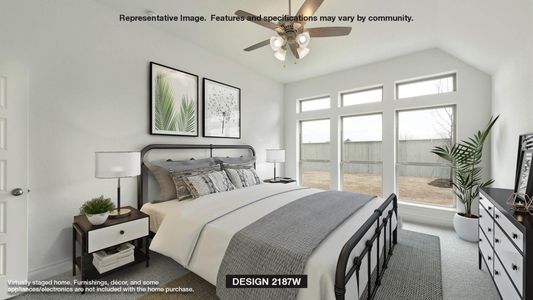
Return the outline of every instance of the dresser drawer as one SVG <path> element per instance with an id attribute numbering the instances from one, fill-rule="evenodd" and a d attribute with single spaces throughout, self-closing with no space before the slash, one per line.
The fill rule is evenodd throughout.
<path id="1" fill-rule="evenodd" d="M 511 279 L 515 284 L 520 293 L 523 293 L 523 257 L 518 251 L 513 244 L 505 235 L 501 229 L 497 226 L 495 226 L 494 245 L 494 250 L 497 255 L 501 261 L 503 268 L 505 268 Z"/>
<path id="2" fill-rule="evenodd" d="M 494 269 L 494 280 L 497 287 L 501 295 L 503 300 L 520 300 L 521 298 L 517 293 L 510 279 L 507 275 L 503 269 L 502 265 L 498 258 L 496 258 L 494 264 L 495 264 Z"/>
<path id="3" fill-rule="evenodd" d="M 481 194 L 480 193 L 480 198 L 479 202 L 489 213 L 493 218 L 494 215 L 494 205 Z"/>
<path id="4" fill-rule="evenodd" d="M 494 259 L 493 250 L 489 243 L 487 238 L 481 228 L 479 228 L 479 248 L 481 251 L 483 258 L 484 258 L 489 270 L 489 272 L 492 276 L 493 272 L 493 261 Z"/>
<path id="5" fill-rule="evenodd" d="M 480 205 L 479 208 L 479 224 L 482 229 L 489 239 L 489 243 L 493 246 L 493 239 L 492 241 L 494 227 L 494 223 L 492 217 L 491 219 L 490 215 L 484 207 Z"/>
<path id="6" fill-rule="evenodd" d="M 99 229 L 92 230 L 88 232 L 88 253 L 91 253 L 95 251 L 139 238 L 148 235 L 149 227 L 149 218 L 142 218 L 133 221 Z"/>
<path id="7" fill-rule="evenodd" d="M 521 231 L 517 228 L 506 218 L 504 214 L 503 214 L 496 208 L 494 208 L 495 212 L 494 214 L 495 222 L 497 222 L 503 229 L 506 234 L 510 237 L 512 242 L 522 251 L 523 251 L 523 235 Z"/>

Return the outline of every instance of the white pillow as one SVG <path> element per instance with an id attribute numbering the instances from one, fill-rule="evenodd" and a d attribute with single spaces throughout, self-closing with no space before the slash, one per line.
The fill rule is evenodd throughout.
<path id="1" fill-rule="evenodd" d="M 239 188 L 251 186 L 261 184 L 261 180 L 253 168 L 247 169 L 237 169 L 227 168 L 225 170 L 234 186 L 237 188 Z"/>

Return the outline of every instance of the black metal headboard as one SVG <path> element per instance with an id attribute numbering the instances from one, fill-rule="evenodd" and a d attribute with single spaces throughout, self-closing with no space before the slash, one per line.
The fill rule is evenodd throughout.
<path id="1" fill-rule="evenodd" d="M 172 150 L 209 150 L 210 157 L 213 157 L 213 151 L 219 149 L 231 150 L 233 149 L 237 150 L 241 149 L 250 151 L 251 155 L 255 157 L 255 150 L 252 146 L 248 145 L 224 145 L 202 144 L 151 144 L 144 147 L 141 151 L 141 174 L 138 178 L 138 195 L 137 208 L 140 209 L 145 202 L 148 201 L 148 174 L 149 170 L 144 162 L 144 158 L 147 153 L 152 150 L 165 150 L 163 149 Z"/>

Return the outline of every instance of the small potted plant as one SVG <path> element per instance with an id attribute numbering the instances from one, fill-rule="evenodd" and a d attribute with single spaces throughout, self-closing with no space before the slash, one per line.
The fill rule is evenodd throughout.
<path id="1" fill-rule="evenodd" d="M 105 198 L 102 194 L 102 196 L 95 198 L 85 202 L 80 209 L 81 213 L 86 215 L 87 218 L 92 225 L 101 225 L 106 221 L 109 216 L 109 212 L 114 209 L 114 205 L 110 198 Z"/>
<path id="2" fill-rule="evenodd" d="M 499 117 L 491 118 L 487 126 L 483 131 L 479 131 L 472 137 L 467 140 L 464 140 L 452 146 L 445 145 L 441 147 L 434 147 L 431 152 L 450 162 L 454 170 L 453 190 L 458 199 L 464 205 L 464 212 L 457 212 L 454 216 L 453 222 L 455 231 L 462 239 L 473 242 L 478 241 L 478 216 L 474 215 L 471 210 L 473 201 L 479 196 L 480 189 L 494 183 L 493 179 L 483 181 L 482 169 L 480 165 L 482 161 L 483 149 L 484 144 L 493 126 Z"/>

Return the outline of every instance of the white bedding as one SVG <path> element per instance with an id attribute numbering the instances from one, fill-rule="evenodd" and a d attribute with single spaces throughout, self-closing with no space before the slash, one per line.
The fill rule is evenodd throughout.
<path id="1" fill-rule="evenodd" d="M 288 203 L 321 190 L 278 184 L 262 184 L 232 191 L 207 195 L 194 200 L 176 202 L 172 201 L 151 205 L 159 208 L 147 207 L 142 210 L 148 213 L 155 212 L 159 221 L 164 216 L 149 249 L 172 258 L 182 265 L 214 285 L 216 284 L 216 277 L 226 249 L 232 237 L 236 232 L 272 211 Z M 308 276 L 308 288 L 298 291 L 298 299 L 334 299 L 334 279 L 336 264 L 341 248 L 354 233 L 383 202 L 383 198 L 375 198 L 354 214 L 351 218 L 338 228 L 313 252 L 306 265 L 305 272 Z M 347 286 L 347 298 L 354 298 L 358 294 L 354 276 Z M 362 262 L 360 285 L 362 291 L 366 282 L 366 259 Z M 268 198 L 234 211 L 238 207 L 264 197 Z M 354 249 L 353 256 L 362 251 L 363 242 Z M 376 260 L 375 246 L 371 261 L 374 265 Z M 396 218 L 394 217 L 392 225 L 396 229 Z M 372 235 L 373 230 L 369 230 L 368 237 Z"/>

